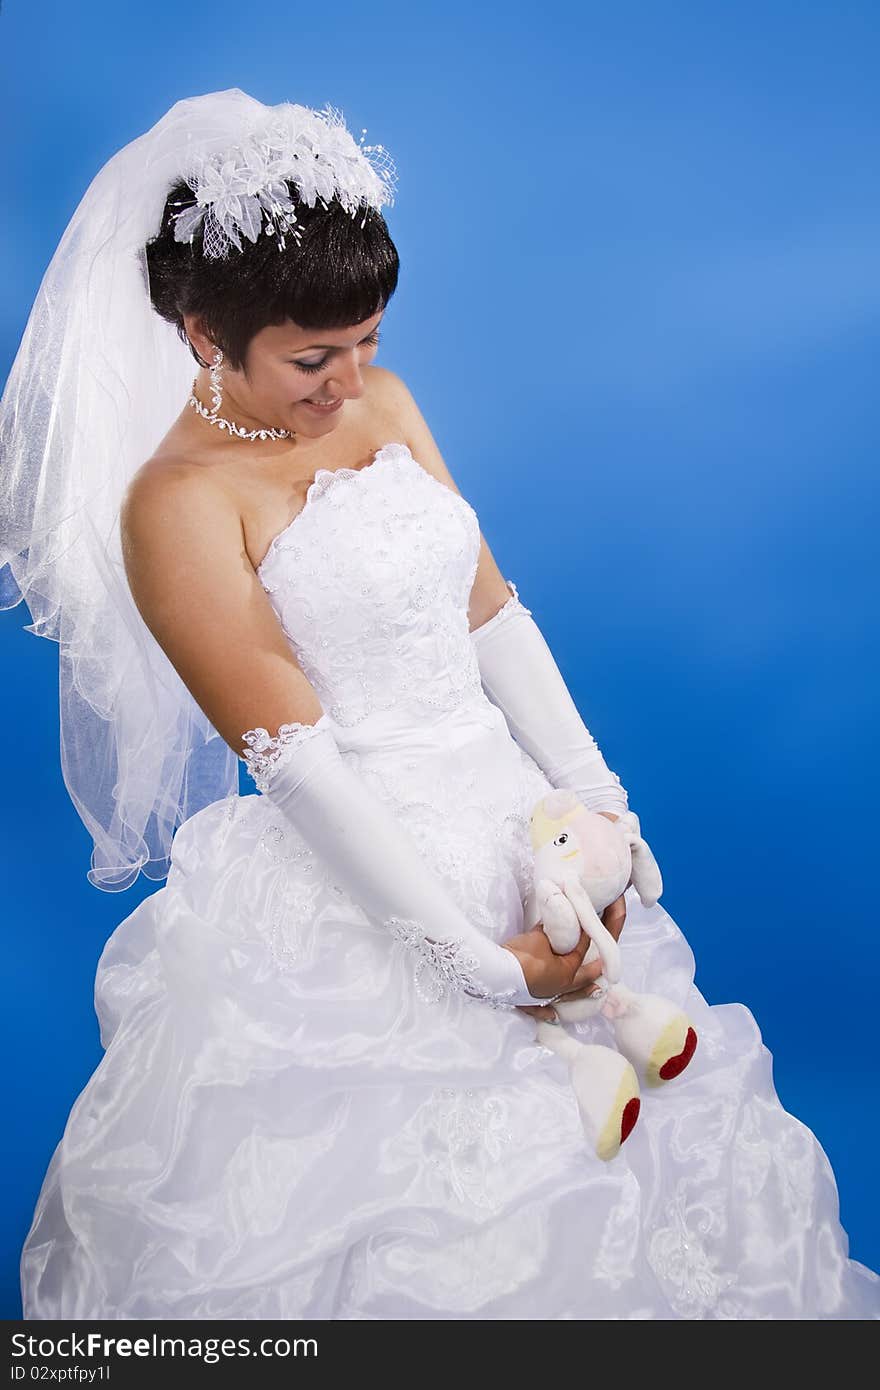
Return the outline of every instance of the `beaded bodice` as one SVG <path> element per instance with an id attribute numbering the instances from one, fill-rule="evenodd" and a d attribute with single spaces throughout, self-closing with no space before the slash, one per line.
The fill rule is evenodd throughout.
<path id="1" fill-rule="evenodd" d="M 476 655 L 469 633 L 468 602 L 479 558 L 480 530 L 477 515 L 467 501 L 428 473 L 401 442 L 382 445 L 369 465 L 360 469 L 318 470 L 300 513 L 273 541 L 257 572 L 303 671 L 313 685 L 326 713 L 350 745 L 392 742 L 396 733 L 429 723 L 474 700 L 484 699 Z"/>

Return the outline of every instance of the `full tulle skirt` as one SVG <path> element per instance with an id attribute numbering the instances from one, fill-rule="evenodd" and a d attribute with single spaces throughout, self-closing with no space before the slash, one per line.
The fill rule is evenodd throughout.
<path id="1" fill-rule="evenodd" d="M 45 1176 L 20 1262 L 25 1319 L 619 1319 L 859 1319 L 880 1317 L 880 1278 L 848 1256 L 833 1170 L 814 1134 L 781 1106 L 772 1082 L 772 1060 L 750 1010 L 742 1004 L 709 1005 L 694 985 L 694 957 L 682 932 L 660 903 L 647 910 L 630 887 L 621 944 L 624 978 L 632 988 L 665 995 L 685 1008 L 700 1034 L 697 1052 L 684 1073 L 657 1093 L 643 1091 L 640 1121 L 615 1159 L 599 1161 L 586 1140 L 564 1059 L 536 1042 L 534 1018 L 425 988 L 411 950 L 353 903 L 266 797 L 233 795 L 208 806 L 178 828 L 168 880 L 118 925 L 100 956 L 94 996 L 105 1054 L 74 1104 Z M 344 752 L 393 811 L 475 925 L 499 942 L 521 930 L 530 863 L 527 817 L 550 784 L 483 703 L 433 745 Z M 614 1042 L 606 1021 L 566 1026 L 582 1041 Z"/>

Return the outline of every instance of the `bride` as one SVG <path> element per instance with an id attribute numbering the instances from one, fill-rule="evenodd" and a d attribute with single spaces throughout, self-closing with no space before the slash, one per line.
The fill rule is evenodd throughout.
<path id="1" fill-rule="evenodd" d="M 600 976 L 585 934 L 562 956 L 529 914 L 531 808 L 555 786 L 612 820 L 630 816 L 627 793 L 582 722 L 532 614 L 500 571 L 403 380 L 372 363 L 399 266 L 383 215 L 397 177 L 385 150 L 355 143 L 335 111 L 263 105 L 235 89 L 182 101 L 100 171 L 76 212 L 43 282 L 2 401 L 3 480 L 9 507 L 3 553 L 40 634 L 59 642 L 64 780 L 95 843 L 89 879 L 104 891 L 124 890 L 142 873 L 165 883 L 116 926 L 99 959 L 95 993 L 104 1057 L 74 1105 L 43 1182 L 20 1262 L 25 1319 L 479 1319 L 708 1318 L 855 1319 L 880 1317 L 880 1277 L 848 1257 L 832 1170 L 814 1135 L 783 1108 L 772 1085 L 770 1056 L 746 1007 L 709 1006 L 695 987 L 692 951 L 662 906 L 645 907 L 631 886 L 603 914 L 633 988 L 665 994 L 687 1011 L 700 1035 L 696 1055 L 602 1163 L 587 1143 L 564 1059 L 535 1028 L 557 1018 L 553 1003 L 591 996 Z M 238 795 L 238 762 L 245 764 L 260 794 Z M 601 1040 L 600 1018 L 576 1029 Z"/>

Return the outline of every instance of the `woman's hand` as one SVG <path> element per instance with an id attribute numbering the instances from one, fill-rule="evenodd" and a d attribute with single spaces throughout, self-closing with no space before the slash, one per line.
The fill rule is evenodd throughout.
<path id="1" fill-rule="evenodd" d="M 603 971 L 603 964 L 600 959 L 581 967 L 580 973 L 583 978 L 579 985 L 574 985 L 569 989 L 554 991 L 564 994 L 566 1001 L 588 997 L 594 992 L 596 981 Z M 601 920 L 615 941 L 619 940 L 626 918 L 625 895 L 621 895 L 601 913 Z M 535 1018 L 552 1022 L 557 1020 L 558 1016 L 553 1005 L 516 1006 Z M 584 945 L 583 955 L 589 949 L 590 939 L 583 931 L 576 952 Z M 540 922 L 532 931 L 540 931 L 549 946 L 549 941 Z M 540 990 L 533 988 L 527 973 L 530 992 L 540 994 Z M 527 969 L 518 950 L 516 952 L 525 973 Z M 506 945 L 521 941 L 522 937 L 514 937 Z M 558 955 L 555 959 L 565 959 Z"/>
<path id="2" fill-rule="evenodd" d="M 511 938 L 503 943 L 504 948 L 511 950 L 520 962 L 529 990 L 534 996 L 551 998 L 557 995 L 580 997 L 583 991 L 590 993 L 603 968 L 601 960 L 592 961 L 584 965 L 583 959 L 590 945 L 590 939 L 582 929 L 575 949 L 567 953 L 556 954 L 540 922 L 528 931 Z M 549 1005 L 516 1006 L 535 1017 L 552 1020 L 556 1018 L 555 1010 Z"/>
<path id="3" fill-rule="evenodd" d="M 601 915 L 601 919 L 606 928 L 615 941 L 619 940 L 626 919 L 626 906 L 625 895 L 622 894 L 607 907 Z"/>

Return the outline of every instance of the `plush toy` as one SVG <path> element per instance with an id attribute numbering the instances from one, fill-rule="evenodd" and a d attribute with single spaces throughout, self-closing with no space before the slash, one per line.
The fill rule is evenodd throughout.
<path id="1" fill-rule="evenodd" d="M 659 1088 L 685 1070 L 695 1051 L 698 1036 L 690 1020 L 674 1003 L 658 995 L 635 993 L 621 981 L 621 948 L 602 922 L 600 914 L 632 884 L 645 908 L 655 905 L 662 892 L 661 874 L 649 846 L 641 836 L 638 817 L 630 810 L 614 821 L 588 810 L 571 790 L 562 789 L 544 796 L 535 806 L 531 819 L 531 841 L 535 858 L 535 881 L 526 906 L 526 927 L 541 922 L 555 952 L 567 953 L 576 947 L 582 927 L 591 942 L 584 961 L 603 960 L 603 970 L 592 996 L 566 1002 L 562 998 L 552 1004 L 560 1022 L 538 1022 L 537 1040 L 567 1060 L 586 1135 L 600 1160 L 613 1159 L 635 1125 L 640 1109 L 640 1084 Z M 618 1048 L 577 1042 L 560 1024 L 581 1021 L 599 1014 L 610 1021 Z"/>

